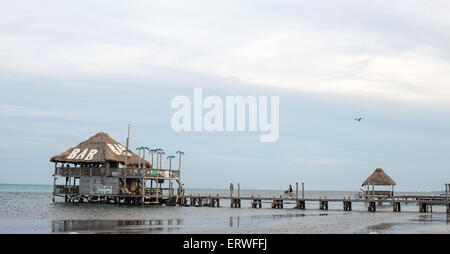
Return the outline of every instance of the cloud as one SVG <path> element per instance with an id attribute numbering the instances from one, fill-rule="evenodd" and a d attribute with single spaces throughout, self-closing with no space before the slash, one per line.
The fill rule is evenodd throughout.
<path id="1" fill-rule="evenodd" d="M 68 79 L 83 77 L 112 78 L 119 75 L 135 79 L 159 79 L 170 78 L 179 73 L 192 73 L 223 78 L 232 78 L 255 85 L 329 94 L 372 97 L 391 100 L 447 105 L 450 97 L 450 87 L 449 36 L 450 20 L 442 4 L 449 5 L 445 2 L 430 3 L 421 1 L 385 1 L 374 3 L 358 1 L 304 3 L 296 1 L 285 1 L 275 5 L 270 1 L 212 3 L 205 1 L 167 3 L 163 1 L 137 1 L 130 5 L 123 2 L 108 2 L 107 8 L 100 2 L 82 1 L 75 3 L 64 3 L 45 0 L 45 4 L 28 2 L 24 4 L 8 3 L 0 12 L 2 26 L 0 30 L 0 72 L 23 76 L 62 77 Z M 184 77 L 178 77 L 180 83 Z"/>

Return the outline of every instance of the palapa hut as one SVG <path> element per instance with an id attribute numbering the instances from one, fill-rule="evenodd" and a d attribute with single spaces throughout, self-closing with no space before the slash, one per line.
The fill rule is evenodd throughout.
<path id="1" fill-rule="evenodd" d="M 55 156 L 50 159 L 51 162 L 73 164 L 73 165 L 113 168 L 124 168 L 141 167 L 150 168 L 151 164 L 130 151 L 126 151 L 126 147 L 111 138 L 107 133 L 99 132 L 85 141 L 76 146 L 69 149 L 67 151 Z"/>
<path id="2" fill-rule="evenodd" d="M 394 195 L 394 185 L 396 185 L 396 183 L 385 173 L 383 169 L 379 168 L 377 168 L 362 184 L 366 192 L 366 194 L 374 196 L 384 196 L 393 197 Z M 375 186 L 390 186 L 390 190 L 375 190 Z M 372 186 L 372 188 L 369 187 Z"/>

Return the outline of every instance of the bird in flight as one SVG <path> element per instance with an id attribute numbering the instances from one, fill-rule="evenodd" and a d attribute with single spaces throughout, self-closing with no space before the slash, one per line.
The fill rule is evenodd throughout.
<path id="1" fill-rule="evenodd" d="M 354 118 L 355 121 L 360 121 L 364 119 L 365 118 L 359 117 L 358 118 Z"/>

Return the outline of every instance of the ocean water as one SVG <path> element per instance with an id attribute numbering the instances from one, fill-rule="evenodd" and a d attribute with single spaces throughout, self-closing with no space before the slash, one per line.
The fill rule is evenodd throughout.
<path id="1" fill-rule="evenodd" d="M 342 211 L 342 203 L 329 203 L 329 211 L 319 210 L 316 202 L 306 202 L 306 210 L 293 209 L 294 204 L 286 204 L 284 209 L 271 209 L 269 203 L 263 205 L 263 209 L 256 209 L 250 208 L 250 201 L 243 201 L 241 208 L 230 208 L 229 200 L 221 200 L 221 207 L 178 207 L 150 206 L 146 207 L 108 204 L 64 203 L 62 199 L 52 202 L 52 186 L 34 185 L 12 185 L 0 184 L 0 233 L 299 233 L 410 233 L 450 233 L 449 220 L 444 207 L 435 206 L 432 213 L 418 213 L 418 208 L 416 204 L 402 205 L 402 213 L 393 213 L 390 206 L 377 207 L 377 212 L 369 213 L 363 203 L 356 203 L 352 204 L 353 211 Z M 340 191 L 305 191 L 305 198 L 324 197 L 335 198 L 352 197 L 356 192 Z M 241 196 L 253 195 L 270 196 L 278 196 L 282 194 L 282 190 L 241 190 Z M 199 194 L 213 194 L 228 195 L 230 191 L 223 189 L 188 189 L 186 193 Z M 401 194 L 420 194 L 418 193 L 397 193 Z M 429 195 L 434 193 L 419 193 Z"/>

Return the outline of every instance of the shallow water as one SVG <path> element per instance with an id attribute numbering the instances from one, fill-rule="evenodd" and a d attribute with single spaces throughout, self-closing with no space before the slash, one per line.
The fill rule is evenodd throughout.
<path id="1" fill-rule="evenodd" d="M 342 211 L 342 203 L 330 203 L 328 211 L 318 210 L 318 204 L 307 201 L 306 210 L 293 209 L 294 204 L 285 205 L 285 209 L 271 209 L 269 204 L 264 204 L 262 209 L 250 209 L 250 201 L 243 201 L 242 208 L 229 208 L 229 200 L 223 200 L 220 208 L 206 207 L 173 207 L 155 206 L 147 207 L 107 204 L 72 203 L 52 202 L 51 186 L 11 185 L 0 185 L 0 233 L 450 233 L 449 220 L 444 207 L 433 207 L 433 213 L 423 214 L 418 213 L 418 208 L 416 204 L 402 205 L 402 213 L 393 213 L 390 206 L 377 207 L 377 213 L 369 213 L 363 204 L 353 204 L 353 211 L 349 212 Z M 339 198 L 352 196 L 355 192 L 323 191 L 305 192 L 305 198 L 320 197 Z M 270 196 L 279 195 L 283 191 L 263 190 L 242 190 L 241 195 L 253 195 Z M 227 190 L 188 190 L 189 193 L 214 194 L 228 195 Z"/>

